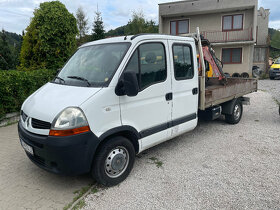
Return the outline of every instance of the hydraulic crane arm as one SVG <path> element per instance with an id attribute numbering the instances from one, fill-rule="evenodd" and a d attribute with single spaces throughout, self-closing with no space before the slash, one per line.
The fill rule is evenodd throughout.
<path id="1" fill-rule="evenodd" d="M 209 63 L 212 67 L 215 77 L 218 77 L 220 81 L 226 78 L 223 72 L 222 67 L 221 65 L 220 67 L 219 61 L 216 57 L 214 52 L 212 48 L 209 46 L 202 46 L 203 50 L 204 60 L 208 61 Z"/>

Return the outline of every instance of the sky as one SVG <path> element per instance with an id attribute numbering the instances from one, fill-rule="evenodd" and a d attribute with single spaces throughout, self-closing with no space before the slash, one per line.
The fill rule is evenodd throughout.
<path id="1" fill-rule="evenodd" d="M 176 0 L 59 0 L 64 4 L 71 13 L 75 14 L 78 7 L 82 7 L 86 14 L 89 20 L 89 26 L 92 26 L 95 14 L 94 12 L 97 10 L 97 4 L 99 10 L 102 14 L 105 30 L 113 29 L 126 24 L 131 17 L 133 11 L 142 11 L 147 19 L 153 20 L 158 24 L 158 4 L 161 3 L 174 1 Z M 29 25 L 34 9 L 39 7 L 39 4 L 47 0 L 0 0 L 0 29 L 3 28 L 7 31 L 21 34 L 24 29 Z M 270 9 L 270 18 L 269 27 L 280 29 L 280 14 L 279 10 L 280 6 L 280 0 L 259 0 L 259 7 L 261 6 L 266 9 Z"/>

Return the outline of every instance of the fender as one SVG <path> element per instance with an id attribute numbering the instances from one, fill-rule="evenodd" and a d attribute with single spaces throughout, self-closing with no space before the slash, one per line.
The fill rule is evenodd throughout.
<path id="1" fill-rule="evenodd" d="M 232 100 L 225 103 L 221 105 L 222 107 L 222 114 L 230 114 L 228 115 L 232 114 L 234 107 L 235 104 L 237 100 L 240 100 L 240 98 L 236 98 Z"/>
<path id="2" fill-rule="evenodd" d="M 129 131 L 127 132 L 132 132 L 137 138 L 137 140 L 140 139 L 140 135 L 139 133 L 134 127 L 126 125 L 122 125 L 124 126 L 119 126 L 111 129 L 102 134 L 99 138 L 100 141 L 102 141 L 108 137 L 117 133 L 125 132 Z"/>

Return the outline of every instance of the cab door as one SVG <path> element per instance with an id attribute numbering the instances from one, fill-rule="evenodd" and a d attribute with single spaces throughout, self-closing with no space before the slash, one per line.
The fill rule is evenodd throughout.
<path id="1" fill-rule="evenodd" d="M 185 132 L 189 131 L 195 128 L 197 124 L 198 98 L 199 89 L 198 80 L 198 74 L 195 43 L 190 41 L 179 41 L 169 40 L 170 57 L 172 65 L 171 69 L 172 73 L 172 92 L 173 96 L 172 105 L 172 123 L 171 136 L 173 137 Z"/>
<path id="2" fill-rule="evenodd" d="M 120 96 L 120 104 L 122 125 L 130 126 L 136 129 L 140 135 L 140 151 L 146 149 L 163 141 L 170 137 L 171 133 L 168 129 L 168 124 L 171 120 L 171 109 L 172 101 L 167 97 L 171 92 L 171 82 L 170 67 L 167 54 L 168 44 L 167 40 L 161 40 L 157 41 L 141 41 L 134 49 L 134 51 L 124 70 L 125 71 L 135 71 L 137 75 L 139 88 L 140 90 L 138 95 L 132 97 L 126 96 Z"/>

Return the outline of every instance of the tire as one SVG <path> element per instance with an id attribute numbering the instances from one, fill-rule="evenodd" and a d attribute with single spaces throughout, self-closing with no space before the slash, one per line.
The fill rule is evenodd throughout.
<path id="1" fill-rule="evenodd" d="M 233 72 L 232 77 L 240 77 L 240 74 L 238 73 L 234 73 Z"/>
<path id="2" fill-rule="evenodd" d="M 224 74 L 226 78 L 229 78 L 230 76 L 230 74 L 226 72 Z"/>
<path id="3" fill-rule="evenodd" d="M 226 114 L 225 117 L 226 122 L 230 124 L 235 124 L 239 123 L 240 119 L 241 120 L 243 112 L 243 108 L 242 104 L 240 100 L 236 100 L 236 101 L 233 107 L 232 114 Z"/>
<path id="4" fill-rule="evenodd" d="M 117 136 L 110 139 L 103 144 L 98 151 L 94 159 L 91 173 L 94 179 L 99 183 L 105 186 L 113 186 L 118 184 L 125 180 L 129 174 L 133 167 L 134 162 L 135 158 L 135 150 L 133 145 L 131 141 L 126 138 L 121 136 Z"/>
<path id="5" fill-rule="evenodd" d="M 275 78 L 274 77 L 270 77 L 270 80 L 274 80 Z"/>
<path id="6" fill-rule="evenodd" d="M 242 78 L 249 78 L 249 74 L 247 72 L 243 72 L 241 75 Z"/>

